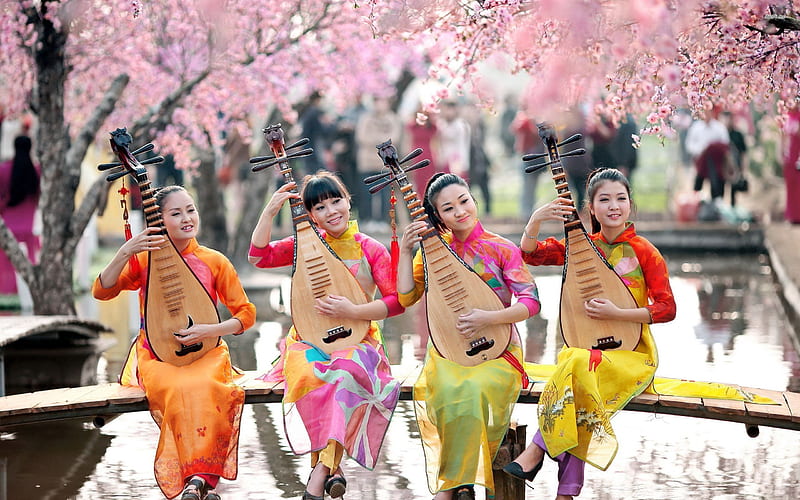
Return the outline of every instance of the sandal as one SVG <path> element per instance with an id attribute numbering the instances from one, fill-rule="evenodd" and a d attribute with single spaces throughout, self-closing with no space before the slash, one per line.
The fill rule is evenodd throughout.
<path id="1" fill-rule="evenodd" d="M 180 500 L 203 500 L 204 496 L 203 495 L 205 486 L 205 482 L 201 477 L 193 476 L 186 484 L 181 495 Z"/>
<path id="2" fill-rule="evenodd" d="M 206 496 L 205 494 L 204 500 L 221 500 L 221 499 L 220 495 L 216 492 L 214 488 L 210 488 L 210 489 L 206 491 Z"/>
<path id="3" fill-rule="evenodd" d="M 345 478 L 340 475 L 330 475 L 326 477 L 325 488 L 325 492 L 332 498 L 339 498 L 343 497 L 346 492 L 346 487 L 347 483 Z"/>
<path id="4" fill-rule="evenodd" d="M 460 486 L 456 491 L 455 500 L 475 500 L 475 494 L 474 487 L 471 485 Z"/>
<path id="5" fill-rule="evenodd" d="M 324 500 L 324 495 L 318 496 L 310 494 L 307 490 L 305 490 L 301 499 L 302 500 Z"/>

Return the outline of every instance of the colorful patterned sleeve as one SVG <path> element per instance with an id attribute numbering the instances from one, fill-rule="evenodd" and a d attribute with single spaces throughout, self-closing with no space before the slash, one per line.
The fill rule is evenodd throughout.
<path id="1" fill-rule="evenodd" d="M 293 264 L 294 256 L 294 236 L 290 236 L 283 239 L 270 242 L 266 247 L 260 248 L 251 244 L 249 249 L 248 256 L 253 265 L 259 268 L 271 268 L 288 266 Z"/>
<path id="2" fill-rule="evenodd" d="M 524 304 L 529 309 L 529 316 L 533 316 L 540 311 L 540 301 L 538 297 L 538 292 L 533 278 L 528 268 L 524 265 L 523 260 L 522 253 L 519 248 L 511 244 L 510 249 L 506 254 L 505 262 L 503 264 L 503 278 L 509 288 L 519 302 Z"/>
<path id="3" fill-rule="evenodd" d="M 242 325 L 242 330 L 236 334 L 242 333 L 254 325 L 256 316 L 256 307 L 249 299 L 242 285 L 237 272 L 232 264 L 223 254 L 211 249 L 205 249 L 203 259 L 213 270 L 215 282 L 215 288 L 219 299 L 228 309 L 233 317 L 239 320 Z"/>
<path id="4" fill-rule="evenodd" d="M 403 293 L 398 290 L 398 297 L 400 305 L 404 307 L 409 307 L 417 302 L 421 297 L 424 292 L 425 283 L 424 279 L 424 270 L 421 250 L 418 250 L 413 259 L 413 268 L 414 288 L 406 293 Z"/>
<path id="5" fill-rule="evenodd" d="M 522 252 L 522 256 L 525 263 L 533 266 L 552 265 L 563 265 L 565 261 L 565 257 L 566 249 L 563 240 L 558 240 L 552 237 L 542 241 L 537 241 L 537 246 L 535 250 L 531 252 Z"/>
<path id="6" fill-rule="evenodd" d="M 373 279 L 381 294 L 380 300 L 386 304 L 388 311 L 388 317 L 396 316 L 404 312 L 405 308 L 399 303 L 396 282 L 393 278 L 393 271 L 390 253 L 383 244 L 368 236 L 364 235 L 360 242 L 365 256 L 370 266 Z"/>
<path id="7" fill-rule="evenodd" d="M 651 303 L 645 306 L 650 312 L 652 323 L 660 323 L 672 321 L 676 314 L 676 305 L 669 281 L 669 276 L 666 261 L 654 245 L 642 236 L 630 241 L 635 250 L 641 266 Z"/>

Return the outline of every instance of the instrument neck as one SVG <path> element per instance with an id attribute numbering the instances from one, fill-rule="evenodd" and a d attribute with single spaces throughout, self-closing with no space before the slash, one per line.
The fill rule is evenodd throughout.
<path id="1" fill-rule="evenodd" d="M 303 223 L 311 224 L 312 222 L 310 216 L 305 208 L 302 198 L 293 198 L 289 200 L 292 219 L 295 231 L 297 231 L 299 225 Z M 288 160 L 278 162 L 279 171 L 283 176 L 286 183 L 295 183 L 292 171 Z M 300 194 L 296 186 L 289 191 L 295 194 Z M 282 157 L 286 157 L 285 151 L 281 151 L 275 156 Z"/>
<path id="2" fill-rule="evenodd" d="M 137 182 L 140 192 L 142 200 L 143 211 L 147 228 L 151 227 L 159 229 L 159 234 L 167 236 L 167 232 L 164 223 L 160 209 L 155 197 L 155 191 L 152 187 L 150 182 L 145 173 L 137 176 Z"/>
<path id="3" fill-rule="evenodd" d="M 407 174 L 397 175 L 396 180 L 400 188 L 401 193 L 408 209 L 411 218 L 413 222 L 424 221 L 428 227 L 421 235 L 423 243 L 432 238 L 436 240 L 441 241 L 439 237 L 438 231 L 431 223 L 422 203 L 413 189 L 412 185 L 408 179 Z M 398 171 L 401 171 L 398 166 Z"/>
<path id="4" fill-rule="evenodd" d="M 549 157 L 551 162 L 550 168 L 555 182 L 558 197 L 567 201 L 574 206 L 574 202 L 569 187 L 568 179 L 565 172 L 559 156 L 556 143 L 554 141 L 547 144 Z M 565 234 L 569 234 L 572 230 L 584 230 L 583 226 L 578 215 L 578 207 L 574 207 L 577 209 L 567 214 L 564 222 Z"/>

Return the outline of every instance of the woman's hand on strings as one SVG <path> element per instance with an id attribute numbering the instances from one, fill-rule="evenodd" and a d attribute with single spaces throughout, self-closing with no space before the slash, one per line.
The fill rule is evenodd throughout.
<path id="1" fill-rule="evenodd" d="M 325 316 L 347 318 L 353 318 L 355 313 L 355 306 L 347 297 L 335 295 L 328 295 L 328 296 L 315 300 L 315 308 L 318 313 Z"/>
<path id="2" fill-rule="evenodd" d="M 486 326 L 491 324 L 491 312 L 479 309 L 474 309 L 467 313 L 459 316 L 456 322 L 456 328 L 458 332 L 466 338 L 470 338 L 476 334 L 481 329 Z"/>
<path id="3" fill-rule="evenodd" d="M 620 310 L 611 300 L 603 298 L 594 298 L 585 302 L 584 305 L 585 311 L 588 317 L 594 319 L 604 319 L 609 320 L 618 318 Z"/>
<path id="4" fill-rule="evenodd" d="M 219 324 L 195 324 L 188 328 L 179 330 L 173 334 L 182 345 L 190 346 L 206 339 L 215 339 L 223 335 L 219 331 Z"/>

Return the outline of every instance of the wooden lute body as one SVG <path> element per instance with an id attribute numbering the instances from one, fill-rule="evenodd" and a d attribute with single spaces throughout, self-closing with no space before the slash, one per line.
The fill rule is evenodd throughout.
<path id="1" fill-rule="evenodd" d="M 455 328 L 458 317 L 475 309 L 494 311 L 505 309 L 505 305 L 491 287 L 447 245 L 428 219 L 421 202 L 397 159 L 396 150 L 390 140 L 378 146 L 379 154 L 392 174 L 391 180 L 396 180 L 413 221 L 425 221 L 429 226 L 422 236 L 421 247 L 425 272 L 425 298 L 427 309 L 427 320 L 433 344 L 439 353 L 445 358 L 465 366 L 475 366 L 485 361 L 498 358 L 506 350 L 511 338 L 512 326 L 508 324 L 492 325 L 484 328 L 470 338 L 460 335 Z M 419 149 L 402 161 L 407 161 L 422 152 Z M 408 169 L 420 168 L 418 164 Z"/>
<path id="2" fill-rule="evenodd" d="M 140 189 L 147 226 L 158 228 L 161 234 L 167 237 L 168 243 L 158 250 L 148 252 L 147 279 L 145 287 L 145 332 L 150 347 L 159 360 L 179 366 L 187 365 L 198 359 L 219 344 L 219 339 L 187 345 L 181 343 L 175 332 L 197 324 L 215 324 L 220 322 L 217 307 L 206 289 L 185 261 L 168 236 L 146 170 L 129 149 L 131 137 L 124 128 L 112 132 L 111 146 L 127 172 L 133 175 Z"/>
<path id="3" fill-rule="evenodd" d="M 576 212 L 571 212 L 564 223 L 566 254 L 563 272 L 560 309 L 560 327 L 566 346 L 605 350 L 634 350 L 640 341 L 642 324 L 626 321 L 592 319 L 585 314 L 584 303 L 593 298 L 607 298 L 620 308 L 638 308 L 637 304 L 629 289 L 594 244 Z M 560 159 L 555 132 L 549 126 L 540 126 L 540 135 L 546 147 L 550 167 L 559 197 L 572 201 L 567 179 Z M 566 140 L 564 144 L 581 138 L 574 136 Z"/>
<path id="4" fill-rule="evenodd" d="M 290 205 L 295 237 L 290 307 L 293 324 L 300 337 L 328 354 L 360 343 L 368 333 L 371 322 L 367 320 L 333 317 L 320 314 L 314 307 L 315 300 L 330 295 L 346 296 L 353 304 L 360 305 L 370 301 L 355 277 L 318 232 L 300 199 L 292 199 Z M 253 171 L 258 171 L 276 163 L 287 183 L 294 181 L 288 158 L 309 155 L 312 150 L 304 150 L 287 157 L 286 150 L 305 144 L 307 138 L 284 149 L 284 134 L 280 124 L 275 124 L 264 129 L 265 138 L 275 157 L 252 157 L 250 163 L 267 163 L 253 167 Z M 297 193 L 297 188 L 291 191 Z"/>

